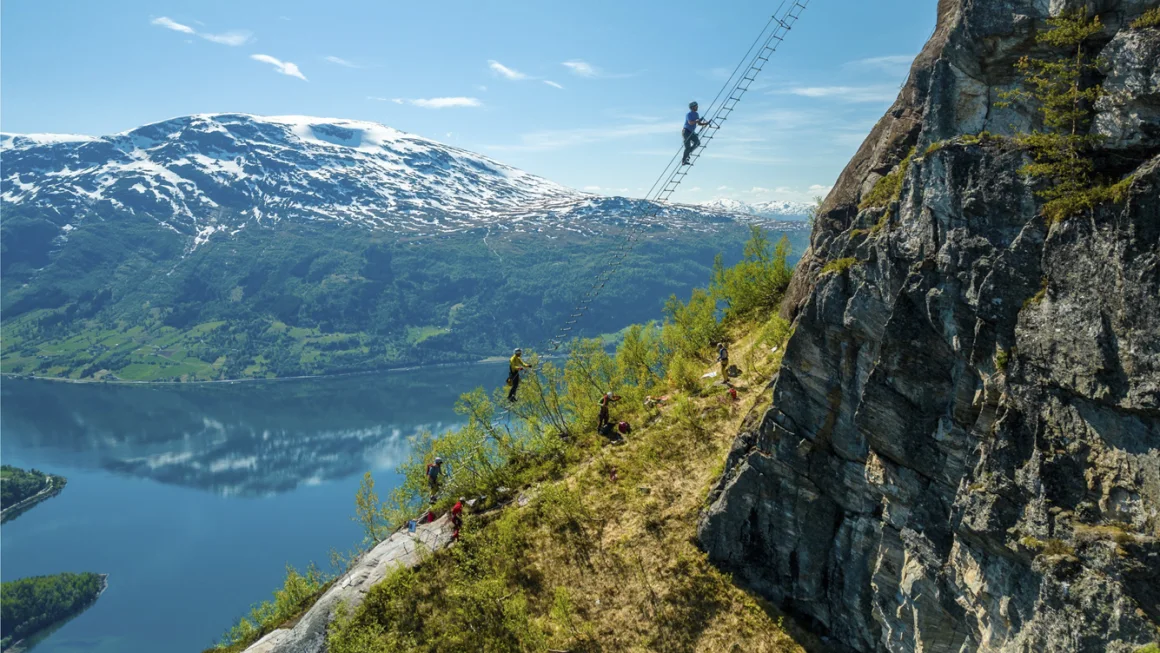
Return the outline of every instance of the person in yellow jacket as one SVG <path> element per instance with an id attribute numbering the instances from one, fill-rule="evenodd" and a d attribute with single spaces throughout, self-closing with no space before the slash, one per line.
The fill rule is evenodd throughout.
<path id="1" fill-rule="evenodd" d="M 517 389 L 520 382 L 520 371 L 526 369 L 531 369 L 531 366 L 525 364 L 521 357 L 523 352 L 521 348 L 516 348 L 509 362 L 509 372 L 508 383 L 510 386 L 508 397 L 509 402 L 515 402 Z"/>

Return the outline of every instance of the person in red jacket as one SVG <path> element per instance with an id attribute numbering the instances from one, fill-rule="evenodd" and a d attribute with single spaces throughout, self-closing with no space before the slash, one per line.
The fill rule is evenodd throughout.
<path id="1" fill-rule="evenodd" d="M 450 511 L 453 526 L 452 541 L 458 541 L 460 530 L 462 526 L 462 513 L 464 501 L 464 497 L 460 497 Z"/>

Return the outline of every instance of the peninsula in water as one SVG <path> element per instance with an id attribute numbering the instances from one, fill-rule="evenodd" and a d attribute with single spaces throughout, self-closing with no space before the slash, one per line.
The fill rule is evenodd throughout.
<path id="1" fill-rule="evenodd" d="M 56 495 L 61 491 L 68 481 L 62 476 L 46 474 L 35 469 L 28 471 L 9 465 L 3 465 L 0 469 L 0 520 L 7 521 L 19 515 L 41 501 Z"/>
<path id="2" fill-rule="evenodd" d="M 3 583 L 0 587 L 0 651 L 22 651 L 30 648 L 38 641 L 93 604 L 107 586 L 107 575 L 87 572 L 83 573 L 65 573 L 25 578 Z"/>

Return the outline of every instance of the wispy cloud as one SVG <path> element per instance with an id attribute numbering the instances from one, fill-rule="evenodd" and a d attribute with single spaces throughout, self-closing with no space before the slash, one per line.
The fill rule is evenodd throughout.
<path id="1" fill-rule="evenodd" d="M 898 94 L 898 88 L 891 85 L 870 85 L 868 86 L 840 86 L 796 87 L 778 90 L 774 93 L 783 94 L 790 94 L 804 97 L 817 98 L 832 98 L 841 102 L 858 103 L 892 102 Z"/>
<path id="2" fill-rule="evenodd" d="M 598 70 L 590 64 L 581 60 L 572 60 L 561 63 L 566 67 L 574 74 L 583 77 L 594 77 L 598 76 Z"/>
<path id="3" fill-rule="evenodd" d="M 910 54 L 903 55 L 890 55 L 866 58 L 847 62 L 844 66 L 845 68 L 867 70 L 880 70 L 887 73 L 893 74 L 904 73 L 910 66 L 916 55 Z"/>
<path id="4" fill-rule="evenodd" d="M 154 19 L 150 21 L 152 25 L 163 27 L 175 31 L 187 34 L 196 34 L 196 30 L 186 25 L 177 22 L 167 17 L 163 16 Z"/>
<path id="5" fill-rule="evenodd" d="M 362 68 L 362 66 L 358 64 L 336 56 L 331 55 L 325 57 L 325 60 L 330 63 L 350 68 L 356 68 L 354 69 Z"/>
<path id="6" fill-rule="evenodd" d="M 270 64 L 274 66 L 276 71 L 281 74 L 298 78 L 304 81 L 308 81 L 296 64 L 282 61 L 272 56 L 264 54 L 252 54 L 251 59 L 261 62 Z"/>
<path id="7" fill-rule="evenodd" d="M 151 19 L 150 24 L 186 34 L 195 35 L 203 39 L 216 43 L 232 46 L 239 46 L 248 42 L 252 37 L 252 33 L 245 30 L 234 30 L 216 34 L 199 32 L 192 27 L 175 21 L 167 16 Z"/>
<path id="8" fill-rule="evenodd" d="M 564 67 L 568 68 L 571 73 L 579 77 L 592 78 L 620 78 L 632 76 L 627 74 L 608 73 L 600 68 L 583 60 L 577 59 L 561 62 Z"/>
<path id="9" fill-rule="evenodd" d="M 488 67 L 495 73 L 507 79 L 515 81 L 528 79 L 528 75 L 514 69 L 510 68 L 495 60 L 489 60 Z"/>
<path id="10" fill-rule="evenodd" d="M 244 30 L 235 30 L 218 34 L 200 33 L 197 35 L 204 39 L 212 42 L 230 46 L 240 46 L 250 41 L 252 37 L 252 33 Z"/>
<path id="11" fill-rule="evenodd" d="M 483 106 L 482 102 L 478 99 L 473 97 L 447 97 L 425 98 L 410 99 L 404 98 L 388 98 L 372 96 L 368 96 L 368 100 L 388 102 L 401 105 L 406 104 L 423 108 L 436 109 L 462 107 L 479 107 Z"/>
<path id="12" fill-rule="evenodd" d="M 566 88 L 562 85 L 556 82 L 549 80 L 544 80 L 545 84 L 558 89 L 563 89 Z"/>

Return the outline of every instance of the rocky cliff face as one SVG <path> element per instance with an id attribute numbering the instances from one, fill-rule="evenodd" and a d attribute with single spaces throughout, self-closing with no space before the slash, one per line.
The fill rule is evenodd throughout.
<path id="1" fill-rule="evenodd" d="M 1160 29 L 1128 27 L 1156 0 L 941 0 L 937 32 L 917 60 L 899 99 L 870 135 L 827 199 L 783 310 L 797 325 L 772 388 L 773 406 L 738 438 L 700 528 L 701 545 L 735 578 L 831 635 L 831 640 L 858 651 L 1128 651 L 1160 639 L 1160 84 Z M 1034 126 L 1034 112 L 1025 106 L 995 109 L 997 93 L 1016 84 L 1014 61 L 1038 50 L 1033 37 L 1049 17 L 1085 6 L 1107 26 L 1098 43 L 1105 96 L 1097 105 L 1093 129 L 1104 136 L 1100 165 L 1113 176 L 1133 176 L 1126 200 L 1053 225 L 1042 219 L 1032 183 L 1019 172 L 1028 155 L 1006 142 L 955 138 L 984 130 L 1005 135 Z M 906 171 L 899 200 L 884 208 L 858 210 L 859 200 L 914 147 L 917 154 Z"/>

